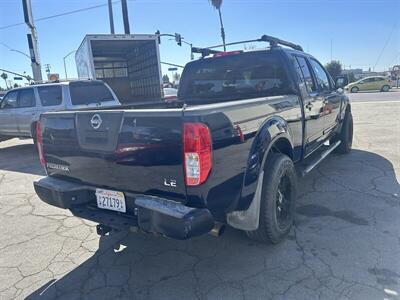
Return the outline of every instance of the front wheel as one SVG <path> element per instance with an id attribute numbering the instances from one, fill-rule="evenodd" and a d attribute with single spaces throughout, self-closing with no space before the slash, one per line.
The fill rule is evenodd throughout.
<path id="1" fill-rule="evenodd" d="M 259 225 L 257 230 L 245 232 L 252 239 L 261 242 L 276 244 L 286 237 L 290 231 L 294 221 L 295 207 L 295 202 L 297 195 L 297 177 L 292 160 L 286 155 L 279 153 L 271 153 L 266 167 L 261 196 L 261 202 L 259 216 Z"/>
<path id="2" fill-rule="evenodd" d="M 386 85 L 384 85 L 381 90 L 383 92 L 388 92 L 390 90 L 390 86 Z"/>
<path id="3" fill-rule="evenodd" d="M 342 141 L 338 147 L 337 147 L 335 152 L 341 154 L 346 154 L 350 152 L 352 148 L 353 134 L 353 121 L 352 114 L 350 110 L 348 110 L 345 115 L 340 133 L 334 138 L 329 142 L 333 143 L 337 141 L 338 140 Z"/>
<path id="4" fill-rule="evenodd" d="M 351 93 L 356 93 L 360 90 L 359 89 L 358 87 L 354 87 L 352 88 L 351 89 Z"/>

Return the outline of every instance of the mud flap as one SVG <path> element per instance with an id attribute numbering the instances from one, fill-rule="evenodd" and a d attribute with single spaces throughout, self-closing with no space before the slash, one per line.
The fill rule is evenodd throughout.
<path id="1" fill-rule="evenodd" d="M 233 227 L 241 230 L 252 231 L 258 229 L 259 223 L 259 218 L 261 201 L 262 187 L 263 183 L 264 171 L 262 171 L 259 176 L 258 180 L 255 194 L 253 199 L 248 209 L 243 211 L 234 211 L 227 214 L 227 221 L 229 225 Z"/>

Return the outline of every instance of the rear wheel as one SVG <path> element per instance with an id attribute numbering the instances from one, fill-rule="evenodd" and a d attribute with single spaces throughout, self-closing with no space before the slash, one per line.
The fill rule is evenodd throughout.
<path id="1" fill-rule="evenodd" d="M 341 141 L 340 145 L 336 148 L 335 152 L 341 154 L 346 154 L 350 152 L 352 148 L 353 134 L 353 121 L 352 114 L 350 110 L 348 110 L 345 115 L 340 133 L 330 141 L 330 143 L 334 143 L 338 141 L 339 140 Z"/>
<path id="2" fill-rule="evenodd" d="M 383 92 L 388 92 L 390 90 L 390 86 L 386 85 L 384 85 L 381 90 Z"/>
<path id="3" fill-rule="evenodd" d="M 357 87 L 352 87 L 351 89 L 351 93 L 357 93 L 359 90 L 359 88 Z"/>
<path id="4" fill-rule="evenodd" d="M 261 200 L 259 222 L 259 226 L 257 230 L 245 232 L 252 239 L 261 242 L 276 244 L 286 237 L 290 230 L 294 221 L 295 207 L 295 202 L 297 195 L 297 177 L 292 160 L 287 156 L 280 153 L 271 153 L 268 159 L 267 169 L 264 176 Z"/>

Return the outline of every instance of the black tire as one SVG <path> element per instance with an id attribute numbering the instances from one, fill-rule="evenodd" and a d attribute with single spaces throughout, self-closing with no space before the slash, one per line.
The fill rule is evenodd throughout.
<path id="1" fill-rule="evenodd" d="M 356 87 L 352 87 L 351 89 L 351 93 L 358 93 L 359 92 L 359 88 L 355 86 Z"/>
<path id="2" fill-rule="evenodd" d="M 36 128 L 36 122 L 32 124 L 31 127 L 31 134 L 34 146 L 34 147 L 37 151 L 37 143 Z"/>
<path id="3" fill-rule="evenodd" d="M 340 133 L 334 138 L 331 141 L 331 143 L 335 143 L 338 139 L 339 140 L 341 141 L 340 145 L 335 149 L 335 152 L 339 154 L 347 154 L 351 151 L 352 147 L 353 135 L 353 121 L 352 114 L 350 110 L 348 110 L 345 115 Z"/>
<path id="4" fill-rule="evenodd" d="M 278 153 L 271 153 L 269 155 L 264 175 L 261 199 L 259 225 L 258 229 L 251 231 L 246 231 L 248 237 L 259 242 L 277 244 L 288 235 L 293 224 L 295 211 L 295 205 L 297 194 L 297 177 L 293 162 L 288 156 Z"/>
<path id="5" fill-rule="evenodd" d="M 381 88 L 381 92 L 388 92 L 390 90 L 390 86 L 386 85 L 385 85 Z"/>

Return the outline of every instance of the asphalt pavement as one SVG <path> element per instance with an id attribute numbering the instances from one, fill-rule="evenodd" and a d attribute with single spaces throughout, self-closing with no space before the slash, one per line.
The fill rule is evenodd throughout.
<path id="1" fill-rule="evenodd" d="M 399 186 L 400 166 L 400 91 L 385 93 L 366 93 L 352 94 L 354 123 L 354 150 L 347 156 L 332 155 L 300 182 L 301 190 L 297 205 L 296 224 L 287 240 L 276 246 L 258 244 L 248 239 L 244 233 L 228 228 L 222 237 L 204 236 L 187 241 L 178 241 L 138 233 L 118 234 L 100 238 L 95 234 L 95 224 L 75 218 L 67 211 L 49 206 L 40 201 L 33 190 L 32 181 L 44 175 L 31 142 L 14 139 L 0 143 L 0 299 L 253 299 L 400 299 L 400 190 Z"/>
<path id="2" fill-rule="evenodd" d="M 400 87 L 399 89 L 395 88 L 392 88 L 389 92 L 369 91 L 354 93 L 348 93 L 348 95 L 350 99 L 353 103 L 357 103 L 359 102 L 363 103 L 368 102 L 372 103 L 383 102 L 389 102 L 387 103 L 396 102 L 400 102 Z"/>

